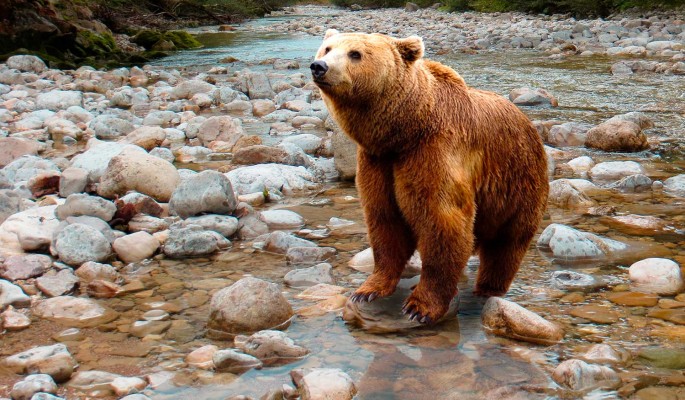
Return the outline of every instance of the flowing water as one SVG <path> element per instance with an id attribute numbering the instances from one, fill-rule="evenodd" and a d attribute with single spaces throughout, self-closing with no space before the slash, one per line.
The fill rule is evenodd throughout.
<path id="1" fill-rule="evenodd" d="M 84 369 L 99 369 L 128 374 L 167 372 L 174 377 L 149 393 L 156 399 L 223 399 L 240 394 L 257 397 L 290 381 L 289 372 L 295 368 L 316 367 L 339 368 L 349 373 L 359 387 L 359 399 L 483 399 L 490 390 L 502 387 L 525 388 L 525 398 L 573 398 L 572 394 L 557 390 L 550 378 L 552 369 L 563 359 L 574 357 L 594 343 L 605 343 L 633 352 L 644 346 L 683 347 L 685 337 L 676 325 L 644 316 L 649 308 L 617 306 L 605 299 L 603 292 L 577 293 L 574 299 L 548 285 L 550 272 L 568 268 L 606 279 L 614 286 L 628 283 L 627 268 L 632 262 L 652 256 L 668 257 L 685 266 L 685 240 L 682 235 L 636 236 L 604 223 L 603 219 L 550 206 L 541 229 L 555 221 L 633 244 L 631 252 L 605 262 L 568 265 L 550 259 L 532 244 L 507 298 L 565 327 L 566 339 L 555 346 L 540 346 L 487 335 L 480 326 L 479 303 L 470 295 L 476 262 L 467 267 L 468 282 L 462 284 L 459 318 L 435 327 L 394 334 L 372 334 L 345 324 L 338 312 L 296 318 L 286 332 L 296 343 L 309 349 L 311 355 L 294 363 L 251 371 L 239 376 L 192 369 L 183 364 L 185 354 L 210 342 L 227 349 L 232 343 L 212 341 L 204 337 L 211 293 L 249 274 L 278 283 L 297 311 L 314 303 L 294 297 L 301 291 L 283 286 L 283 277 L 290 269 L 283 256 L 256 251 L 247 243 L 235 241 L 232 249 L 213 258 L 176 261 L 157 259 L 128 271 L 141 290 L 106 302 L 122 314 L 119 320 L 97 329 L 86 329 L 86 340 L 68 344 Z M 433 57 L 457 69 L 469 85 L 506 95 L 512 89 L 523 86 L 543 87 L 560 99 L 558 108 L 525 108 L 531 119 L 555 119 L 596 124 L 614 115 L 632 111 L 645 111 L 657 125 L 647 133 L 655 139 L 656 150 L 638 154 L 616 154 L 596 153 L 582 148 L 568 149 L 561 160 L 588 153 L 596 162 L 610 160 L 636 160 L 643 164 L 651 178 L 662 179 L 685 171 L 680 144 L 685 140 L 685 87 L 682 77 L 654 74 L 615 78 L 608 72 L 612 61 L 605 57 L 553 59 L 542 53 L 529 51 L 498 51 Z M 222 64 L 226 56 L 241 60 L 228 66 L 230 70 L 272 68 L 258 63 L 269 58 L 297 59 L 304 74 L 321 39 L 297 34 L 263 33 L 259 28 L 291 16 L 247 22 L 234 32 L 219 32 L 209 27 L 196 32 L 206 48 L 181 52 L 157 61 L 157 67 L 183 67 L 200 71 Z M 356 222 L 352 229 L 335 230 L 318 245 L 335 247 L 339 252 L 331 262 L 337 285 L 354 289 L 365 277 L 346 265 L 353 255 L 368 247 L 358 195 L 352 184 L 331 182 L 320 192 L 292 197 L 270 207 L 290 209 L 303 215 L 310 229 L 324 228 L 332 216 Z M 615 206 L 618 214 L 655 215 L 681 230 L 685 225 L 685 201 L 652 191 L 645 194 L 623 194 L 608 192 L 596 198 L 599 205 Z M 127 335 L 130 324 L 151 308 L 172 308 L 174 324 L 166 336 L 142 342 Z M 569 310 L 584 304 L 603 304 L 619 316 L 617 322 L 602 325 L 569 315 Z M 4 346 L 14 347 L 46 338 L 63 329 L 43 321 L 41 326 L 3 338 Z M 625 376 L 645 374 L 678 375 L 678 371 L 658 370 L 637 362 L 617 367 Z M 595 391 L 590 398 L 616 398 L 615 392 Z M 561 170 L 555 178 L 571 176 Z"/>

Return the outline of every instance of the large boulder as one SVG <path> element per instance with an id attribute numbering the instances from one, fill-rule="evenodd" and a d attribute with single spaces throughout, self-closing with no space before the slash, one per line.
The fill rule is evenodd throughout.
<path id="1" fill-rule="evenodd" d="M 251 334 L 258 331 L 269 329 L 283 329 L 289 326 L 293 312 L 292 308 L 281 292 L 280 288 L 275 284 L 251 277 L 246 277 L 230 286 L 219 291 L 213 295 L 210 305 L 210 313 L 207 327 L 211 336 L 217 338 L 230 338 L 240 334 Z"/>
<path id="2" fill-rule="evenodd" d="M 167 161 L 153 156 L 126 149 L 111 159 L 101 179 L 97 194 L 107 198 L 112 198 L 125 195 L 129 191 L 133 190 L 147 195 L 159 201 L 168 202 L 175 188 L 180 182 L 180 175 L 174 166 Z"/>
<path id="3" fill-rule="evenodd" d="M 286 194 L 290 194 L 296 191 L 319 188 L 321 183 L 321 177 L 313 174 L 308 170 L 300 165 L 299 167 L 277 164 L 264 164 L 237 168 L 225 174 L 232 183 L 233 189 L 240 195 L 261 192 L 265 190 L 274 190 L 281 191 Z"/>
<path id="4" fill-rule="evenodd" d="M 585 146 L 589 148 L 594 148 L 606 151 L 635 152 L 649 148 L 646 135 L 642 131 L 639 125 L 631 121 L 616 119 L 611 119 L 589 130 L 586 137 Z"/>
<path id="5" fill-rule="evenodd" d="M 204 213 L 219 214 L 231 214 L 235 209 L 237 205 L 237 200 L 230 181 L 225 175 L 215 171 L 207 170 L 186 179 L 179 184 L 174 191 L 169 202 L 169 210 L 171 214 L 177 215 L 184 219 L 186 218 Z"/>
<path id="6" fill-rule="evenodd" d="M 110 241 L 98 230 L 88 225 L 79 223 L 75 223 L 67 226 L 57 234 L 54 247 L 57 254 L 62 261 L 73 266 L 79 266 L 84 263 L 90 261 L 101 262 L 107 259 L 111 254 L 111 248 Z"/>
<path id="7" fill-rule="evenodd" d="M 72 167 L 80 168 L 88 171 L 88 178 L 90 183 L 98 183 L 112 158 L 118 155 L 125 150 L 129 153 L 137 152 L 139 154 L 145 154 L 145 150 L 135 145 L 101 141 L 97 139 L 93 138 L 88 141 L 85 152 L 76 156 L 72 160 Z"/>

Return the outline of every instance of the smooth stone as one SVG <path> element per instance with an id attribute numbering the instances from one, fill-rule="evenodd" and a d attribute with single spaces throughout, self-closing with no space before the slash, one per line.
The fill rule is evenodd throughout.
<path id="1" fill-rule="evenodd" d="M 103 280 L 111 282 L 115 282 L 120 281 L 121 277 L 116 268 L 108 264 L 103 264 L 95 262 L 86 262 L 79 267 L 75 272 L 75 275 L 79 277 L 83 283 L 88 283 L 97 280 Z"/>
<path id="2" fill-rule="evenodd" d="M 264 249 L 266 251 L 274 253 L 283 254 L 287 253 L 288 249 L 294 247 L 317 247 L 316 243 L 297 237 L 295 235 L 280 231 L 273 231 L 268 237 L 265 242 Z"/>
<path id="3" fill-rule="evenodd" d="M 274 330 L 264 330 L 255 333 L 250 336 L 239 335 L 235 337 L 234 342 L 235 346 L 244 353 L 255 357 L 261 361 L 267 366 L 278 365 L 288 363 L 305 357 L 309 352 L 306 348 L 296 345 L 294 341 L 283 332 Z"/>
<path id="4" fill-rule="evenodd" d="M 585 143 L 585 147 L 599 149 L 604 151 L 625 152 L 635 152 L 647 149 L 649 146 L 646 135 L 642 132 L 642 128 L 634 122 L 626 120 L 616 119 L 610 119 L 589 130 L 587 136 Z"/>
<path id="5" fill-rule="evenodd" d="M 135 129 L 135 125 L 128 120 L 111 115 L 100 115 L 92 119 L 88 124 L 89 129 L 93 131 L 94 135 L 97 139 L 112 140 L 126 135 Z"/>
<path id="6" fill-rule="evenodd" d="M 215 353 L 220 349 L 215 345 L 206 345 L 194 350 L 186 356 L 185 361 L 190 366 L 202 369 L 214 369 L 213 357 Z"/>
<path id="7" fill-rule="evenodd" d="M 584 361 L 585 361 L 591 364 L 624 364 L 630 359 L 630 353 L 624 349 L 620 351 L 615 350 L 612 346 L 605 344 L 595 344 L 579 357 Z"/>
<path id="8" fill-rule="evenodd" d="M 167 239 L 164 243 L 163 251 L 165 255 L 171 258 L 182 258 L 204 256 L 210 255 L 222 250 L 229 248 L 231 244 L 224 236 L 214 231 L 205 230 L 201 227 L 196 225 L 189 225 L 191 226 L 177 228 L 172 226 Z"/>
<path id="9" fill-rule="evenodd" d="M 52 260 L 49 256 L 37 254 L 27 254 L 23 255 L 18 255 L 10 256 L 5 259 L 4 263 L 0 264 L 0 275 L 1 277 L 10 281 L 23 280 L 42 275 L 49 269 L 52 263 Z"/>
<path id="10" fill-rule="evenodd" d="M 161 310 L 156 309 L 154 310 L 150 310 L 143 314 L 143 318 L 147 321 L 165 321 L 169 319 L 170 318 L 169 313 L 165 312 L 167 311 Z"/>
<path id="11" fill-rule="evenodd" d="M 13 137 L 0 137 L 0 168 L 2 168 L 19 158 L 25 155 L 37 155 L 41 147 L 38 141 L 25 138 Z"/>
<path id="12" fill-rule="evenodd" d="M 71 377 L 74 370 L 78 365 L 76 361 L 69 352 L 66 346 L 62 344 L 54 344 L 56 345 L 36 347 L 29 350 L 7 357 L 2 363 L 13 372 L 19 374 L 29 374 L 38 373 L 50 375 L 57 383 L 66 381 Z"/>
<path id="13" fill-rule="evenodd" d="M 353 256 L 348 263 L 349 267 L 361 272 L 372 274 L 375 266 L 375 262 L 372 248 L 367 248 Z M 417 250 L 415 251 L 405 266 L 402 275 L 403 278 L 410 278 L 420 274 L 422 266 L 420 255 Z"/>
<path id="14" fill-rule="evenodd" d="M 132 263 L 139 262 L 152 257 L 160 246 L 160 244 L 156 238 L 149 233 L 140 231 L 116 239 L 112 246 L 118 257 L 125 263 Z"/>
<path id="15" fill-rule="evenodd" d="M 637 360 L 647 365 L 659 368 L 664 368 L 677 370 L 681 370 L 685 369 L 685 350 L 677 348 L 655 347 L 649 347 L 647 348 L 640 349 L 637 355 Z"/>
<path id="16" fill-rule="evenodd" d="M 0 309 L 4 309 L 5 307 L 12 306 L 16 308 L 23 308 L 31 306 L 31 298 L 24 293 L 20 287 L 0 278 Z"/>
<path id="17" fill-rule="evenodd" d="M 644 307 L 651 307 L 656 306 L 659 300 L 658 296 L 654 294 L 635 292 L 611 292 L 606 294 L 606 298 L 613 303 L 620 305 L 635 307 L 637 306 Z"/>
<path id="18" fill-rule="evenodd" d="M 593 181 L 605 182 L 614 181 L 629 176 L 637 174 L 645 174 L 644 168 L 638 163 L 634 161 L 610 161 L 596 164 L 591 170 L 589 174 Z"/>
<path id="19" fill-rule="evenodd" d="M 647 176 L 643 174 L 636 174 L 634 175 L 627 176 L 617 181 L 610 185 L 611 188 L 620 190 L 620 191 L 629 193 L 640 192 L 645 192 L 651 190 L 653 186 L 654 182 Z"/>
<path id="20" fill-rule="evenodd" d="M 87 371 L 78 371 L 67 384 L 68 387 L 83 392 L 92 397 L 102 397 L 114 395 L 111 385 L 113 381 L 122 376 L 120 375 L 104 371 L 91 370 Z"/>
<path id="21" fill-rule="evenodd" d="M 111 254 L 111 246 L 109 240 L 98 230 L 88 225 L 75 223 L 67 226 L 56 235 L 54 247 L 61 261 L 73 266 L 79 266 L 84 263 L 90 261 L 101 262 L 107 259 Z"/>
<path id="22" fill-rule="evenodd" d="M 567 165 L 571 167 L 574 172 L 582 176 L 587 176 L 587 174 L 595 164 L 594 160 L 588 156 L 581 156 L 573 159 L 567 162 Z"/>
<path id="23" fill-rule="evenodd" d="M 206 230 L 210 230 L 218 233 L 227 238 L 231 237 L 238 231 L 239 225 L 239 220 L 233 216 L 209 214 L 211 215 L 205 215 L 190 217 L 184 220 L 183 225 L 196 225 L 200 226 Z"/>
<path id="24" fill-rule="evenodd" d="M 661 234 L 665 234 L 670 232 L 675 233 L 674 228 L 669 226 L 666 221 L 656 217 L 651 216 L 632 215 L 612 216 L 601 220 L 601 222 L 606 224 L 626 234 L 633 235 L 647 235 L 651 236 Z"/>
<path id="25" fill-rule="evenodd" d="M 147 195 L 135 192 L 131 192 L 120 198 L 115 201 L 117 209 L 117 217 L 125 220 L 134 217 L 139 214 L 144 214 L 148 216 L 159 217 L 164 213 L 164 210 L 154 199 Z"/>
<path id="26" fill-rule="evenodd" d="M 679 174 L 681 175 L 674 176 L 667 179 L 663 182 L 664 186 L 664 190 L 668 193 L 676 196 L 685 197 L 685 174 Z"/>
<path id="27" fill-rule="evenodd" d="M 272 191 L 279 191 L 287 195 L 292 194 L 297 191 L 312 190 L 320 188 L 322 180 L 320 176 L 315 175 L 303 166 L 295 166 L 276 164 L 262 164 L 237 168 L 225 174 L 229 179 L 235 192 L 239 195 L 243 195 L 257 192 Z"/>
<path id="28" fill-rule="evenodd" d="M 135 153 L 141 155 L 146 154 L 145 150 L 138 146 L 127 144 L 111 142 L 107 142 L 92 138 L 87 142 L 86 151 L 75 156 L 72 160 L 71 167 L 83 169 L 88 171 L 88 181 L 92 183 L 98 183 L 108 167 L 111 160 L 126 150 L 128 154 Z"/>
<path id="29" fill-rule="evenodd" d="M 631 282 L 631 287 L 636 291 L 648 293 L 654 293 L 662 295 L 674 295 L 679 293 L 683 288 L 684 284 L 679 265 L 671 260 L 660 258 L 649 258 L 637 262 L 631 265 L 629 269 L 629 275 Z"/>
<path id="30" fill-rule="evenodd" d="M 212 296 L 209 319 L 207 325 L 210 335 L 218 338 L 225 337 L 232 337 L 239 334 L 248 334 L 267 329 L 283 329 L 288 327 L 293 313 L 292 308 L 281 292 L 277 285 L 252 277 L 248 277 L 240 280 L 230 286 L 219 291 Z"/>
<path id="31" fill-rule="evenodd" d="M 79 278 L 69 269 L 64 269 L 53 275 L 44 275 L 36 279 L 36 287 L 44 294 L 49 297 L 61 296 L 72 292 L 79 282 Z"/>
<path id="32" fill-rule="evenodd" d="M 606 283 L 590 275 L 574 271 L 564 270 L 566 271 L 556 271 L 552 272 L 550 280 L 553 287 L 562 290 L 591 292 L 606 286 Z"/>
<path id="33" fill-rule="evenodd" d="M 103 198 L 80 193 L 70 195 L 63 204 L 57 206 L 55 213 L 59 220 L 65 220 L 71 216 L 92 216 L 109 222 L 113 217 L 117 210 L 114 203 Z"/>
<path id="34" fill-rule="evenodd" d="M 262 362 L 257 358 L 237 351 L 232 349 L 226 349 L 214 352 L 212 359 L 214 366 L 217 371 L 237 374 L 241 374 L 254 368 L 259 369 L 262 367 Z"/>
<path id="35" fill-rule="evenodd" d="M 230 214 L 236 209 L 237 201 L 230 180 L 220 173 L 215 171 L 207 170 L 188 178 L 184 180 L 177 186 L 172 195 L 169 205 L 170 212 L 174 215 L 177 215 L 184 219 L 193 216 L 204 213 L 219 214 Z"/>
<path id="36" fill-rule="evenodd" d="M 295 297 L 308 300 L 326 300 L 330 298 L 335 297 L 347 291 L 347 289 L 343 287 L 339 286 L 321 283 L 310 287 L 304 290 Z"/>
<path id="37" fill-rule="evenodd" d="M 218 141 L 227 142 L 232 149 L 239 139 L 245 135 L 243 130 L 241 121 L 239 119 L 228 116 L 213 116 L 204 121 L 200 126 L 197 137 L 201 142 L 203 146 L 207 146 L 214 141 Z"/>
<path id="38" fill-rule="evenodd" d="M 481 319 L 484 327 L 487 331 L 496 335 L 515 339 L 534 343 L 547 344 L 552 344 L 560 342 L 564 336 L 564 332 L 559 326 L 546 320 L 537 314 L 524 308 L 517 304 L 498 297 L 490 297 L 485 304 L 481 315 Z"/>
<path id="39" fill-rule="evenodd" d="M 685 325 L 685 309 L 652 309 L 648 314 L 647 312 L 647 317 L 656 318 L 668 321 L 677 324 L 681 325 Z"/>
<path id="40" fill-rule="evenodd" d="M 41 109 L 45 109 L 53 111 L 65 110 L 72 106 L 81 106 L 83 103 L 83 93 L 76 91 L 52 90 L 52 91 L 41 93 L 36 97 L 36 108 Z"/>
<path id="41" fill-rule="evenodd" d="M 29 375 L 21 381 L 14 384 L 10 393 L 11 398 L 14 400 L 29 400 L 37 393 L 41 392 L 43 393 L 56 394 L 58 388 L 54 380 L 49 374 L 35 374 Z"/>
<path id="42" fill-rule="evenodd" d="M 376 299 L 372 302 L 359 303 L 347 301 L 343 310 L 343 319 L 348 323 L 371 333 L 385 333 L 400 332 L 422 327 L 421 322 L 409 320 L 401 311 L 405 300 L 411 293 L 412 289 L 418 282 L 418 277 L 408 279 L 402 279 L 398 285 L 396 291 L 390 296 Z M 455 319 L 458 311 L 458 300 L 456 296 L 450 303 L 448 311 L 439 322 Z M 331 296 L 321 297 L 303 293 L 297 297 L 316 299 L 324 299 Z M 336 290 L 331 293 L 339 294 Z M 318 285 L 309 289 L 317 288 Z"/>
<path id="43" fill-rule="evenodd" d="M 570 314 L 575 317 L 586 319 L 592 322 L 602 324 L 612 324 L 618 322 L 619 318 L 619 314 L 606 306 L 596 305 L 585 305 L 574 308 L 570 310 Z"/>
<path id="44" fill-rule="evenodd" d="M 626 245 L 620 242 L 598 236 L 590 233 L 582 232 L 573 228 L 563 225 L 554 223 L 547 226 L 538 239 L 537 246 L 543 249 L 551 251 L 554 258 L 564 261 L 585 260 L 601 259 L 609 254 L 617 251 L 627 249 Z"/>
<path id="45" fill-rule="evenodd" d="M 598 388 L 607 389 L 615 389 L 619 387 L 621 383 L 621 379 L 615 371 L 609 367 L 590 364 L 580 360 L 575 359 L 571 359 L 563 362 L 557 366 L 552 375 L 552 379 L 557 383 L 573 390 L 589 390 Z"/>
<path id="46" fill-rule="evenodd" d="M 357 392 L 354 382 L 346 373 L 338 369 L 318 368 L 312 370 L 303 376 L 299 384 L 302 400 L 320 400 L 325 399 L 348 400 L 353 399 Z"/>
<path id="47" fill-rule="evenodd" d="M 163 333 L 168 330 L 171 325 L 171 321 L 149 321 L 137 321 L 133 322 L 129 331 L 130 334 L 137 337 L 142 338 L 149 335 L 158 335 Z"/>
<path id="48" fill-rule="evenodd" d="M 32 310 L 36 316 L 60 323 L 68 326 L 82 328 L 94 327 L 112 321 L 118 317 L 118 313 L 108 307 L 102 305 L 91 299 L 68 296 L 59 296 L 40 301 Z"/>
<path id="49" fill-rule="evenodd" d="M 55 231 L 59 225 L 59 221 L 54 214 L 56 205 L 47 206 L 32 208 L 15 214 L 7 218 L 0 226 L 0 247 L 11 249 L 13 253 L 22 253 L 26 251 L 44 250 L 51 244 L 53 237 Z"/>
<path id="50" fill-rule="evenodd" d="M 162 144 L 166 138 L 166 133 L 163 128 L 156 126 L 141 126 L 126 134 L 124 141 L 141 147 L 148 151 Z"/>
<path id="51" fill-rule="evenodd" d="M 80 193 L 84 191 L 88 182 L 88 172 L 86 169 L 74 167 L 70 167 L 62 171 L 59 184 L 59 195 L 66 198 L 70 195 Z"/>
<path id="52" fill-rule="evenodd" d="M 19 331 L 25 329 L 29 327 L 31 323 L 31 319 L 26 315 L 20 312 L 17 312 L 12 306 L 8 306 L 0 315 L 0 326 L 4 329 L 8 331 Z"/>
<path id="53" fill-rule="evenodd" d="M 33 178 L 44 173 L 59 173 L 59 167 L 50 160 L 30 155 L 25 155 L 16 159 L 0 170 L 0 181 L 7 181 L 16 185 L 17 184 L 30 181 Z"/>
<path id="54" fill-rule="evenodd" d="M 85 337 L 84 332 L 77 328 L 69 328 L 54 335 L 53 339 L 59 342 L 82 341 Z"/>
<path id="55" fill-rule="evenodd" d="M 267 210 L 260 213 L 260 219 L 267 224 L 270 230 L 293 230 L 298 229 L 304 226 L 305 222 L 304 218 L 300 215 L 290 210 Z"/>
<path id="56" fill-rule="evenodd" d="M 336 249 L 332 247 L 289 247 L 286 252 L 286 259 L 289 264 L 310 264 L 325 261 L 336 255 Z"/>
<path id="57" fill-rule="evenodd" d="M 596 204 L 584 191 L 581 187 L 573 184 L 573 182 L 577 180 L 563 179 L 558 179 L 550 182 L 549 196 L 548 201 L 553 204 L 562 208 L 590 207 Z"/>
<path id="58" fill-rule="evenodd" d="M 6 60 L 6 64 L 8 68 L 15 69 L 24 72 L 29 72 L 40 73 L 46 70 L 47 67 L 44 61 L 38 57 L 33 55 L 13 55 Z"/>
<path id="59" fill-rule="evenodd" d="M 557 147 L 577 146 L 581 146 L 585 144 L 588 130 L 593 126 L 584 123 L 568 122 L 552 126 L 549 130 L 548 139 L 549 143 Z"/>
<path id="60" fill-rule="evenodd" d="M 312 267 L 292 270 L 285 275 L 284 280 L 285 284 L 294 288 L 301 288 L 315 285 L 321 283 L 325 283 L 329 284 L 333 283 L 333 278 L 331 275 L 332 266 L 327 263 L 321 263 Z"/>
<path id="61" fill-rule="evenodd" d="M 143 231 L 152 234 L 169 229 L 169 223 L 163 219 L 141 214 L 136 214 L 128 223 L 128 228 L 129 232 L 139 232 Z"/>
<path id="62" fill-rule="evenodd" d="M 112 389 L 117 396 L 125 396 L 137 393 L 145 389 L 147 382 L 143 379 L 136 377 L 125 377 L 121 376 L 114 379 L 110 384 Z"/>
<path id="63" fill-rule="evenodd" d="M 509 94 L 509 100 L 517 105 L 528 106 L 544 106 L 557 107 L 558 103 L 557 99 L 547 91 L 543 89 L 522 87 L 517 89 L 512 90 Z"/>

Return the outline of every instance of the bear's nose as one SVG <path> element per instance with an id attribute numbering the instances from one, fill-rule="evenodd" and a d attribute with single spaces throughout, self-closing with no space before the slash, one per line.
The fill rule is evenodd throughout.
<path id="1" fill-rule="evenodd" d="M 323 77 L 326 73 L 328 71 L 328 67 L 325 61 L 319 60 L 313 62 L 310 66 L 311 71 L 313 76 L 315 79 L 319 79 Z"/>

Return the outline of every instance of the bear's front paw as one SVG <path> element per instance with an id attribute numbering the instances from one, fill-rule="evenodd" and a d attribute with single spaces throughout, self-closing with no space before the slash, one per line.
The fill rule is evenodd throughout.
<path id="1" fill-rule="evenodd" d="M 384 279 L 377 274 L 372 274 L 367 279 L 362 286 L 355 291 L 355 293 L 350 296 L 350 301 L 355 302 L 370 302 L 379 297 L 383 297 L 390 296 L 395 290 L 399 280 L 394 280 Z"/>
<path id="2" fill-rule="evenodd" d="M 430 325 L 438 321 L 448 311 L 449 305 L 449 300 L 445 302 L 441 300 L 436 296 L 426 295 L 422 296 L 416 289 L 405 302 L 402 309 L 403 314 L 408 315 L 409 321 L 416 321 L 421 323 Z"/>

